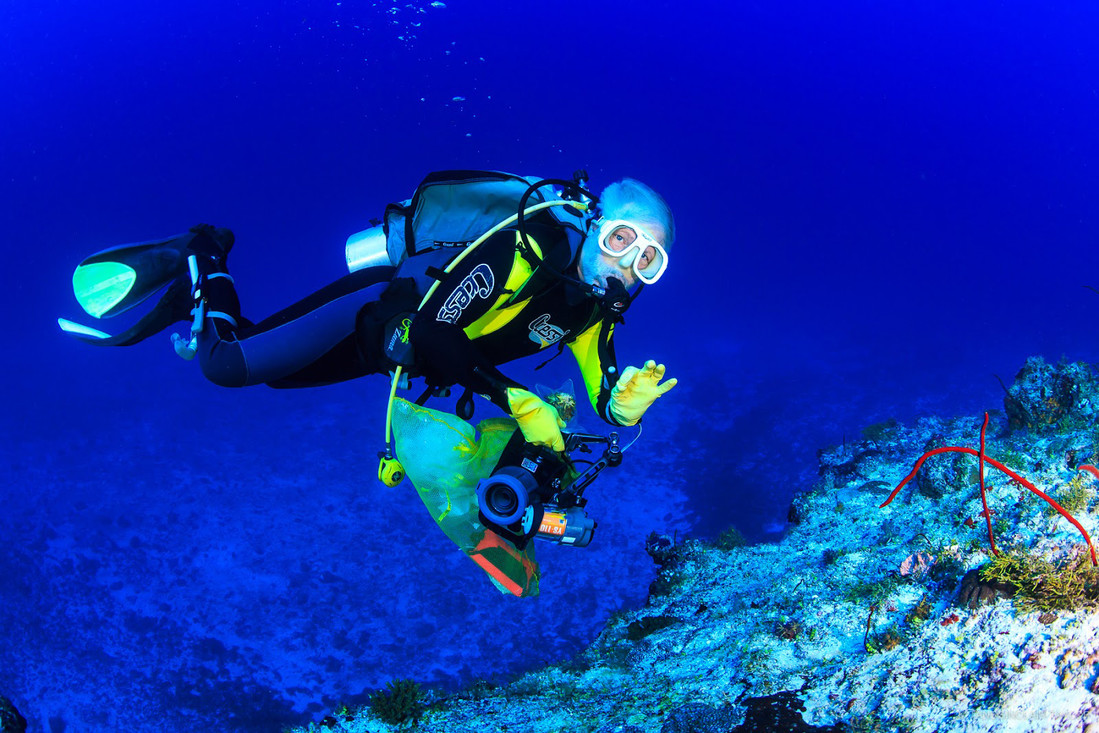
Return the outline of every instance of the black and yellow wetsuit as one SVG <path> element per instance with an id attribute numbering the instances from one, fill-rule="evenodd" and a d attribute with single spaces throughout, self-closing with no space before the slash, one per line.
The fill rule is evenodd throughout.
<path id="1" fill-rule="evenodd" d="M 573 283 L 535 269 L 522 254 L 517 231 L 506 228 L 485 241 L 448 275 L 413 320 L 408 336 L 414 355 L 413 371 L 433 386 L 461 385 L 485 396 L 507 411 L 506 388 L 522 385 L 502 375 L 496 366 L 549 349 L 570 348 L 579 363 L 587 393 L 598 414 L 614 425 L 607 408 L 610 392 L 604 373 L 615 366 L 611 338 L 600 348 L 603 314 L 597 302 Z M 209 318 L 199 337 L 198 355 L 205 376 L 223 387 L 265 383 L 278 388 L 317 386 L 390 370 L 380 347 L 380 322 L 402 308 L 414 309 L 422 296 L 401 285 L 407 270 L 416 268 L 412 259 L 400 268 L 380 267 L 357 271 L 254 326 L 240 317 L 239 303 L 229 278 L 208 279 L 204 293 L 210 310 L 227 314 L 233 319 Z M 557 271 L 575 270 L 575 255 L 562 228 L 534 221 L 526 229 L 533 246 Z"/>
<path id="2" fill-rule="evenodd" d="M 507 412 L 506 387 L 524 386 L 505 378 L 494 367 L 551 348 L 569 347 L 578 361 L 588 396 L 598 413 L 613 424 L 606 411 L 610 393 L 603 377 L 605 368 L 614 367 L 613 344 L 598 348 L 604 319 L 598 303 L 580 289 L 577 284 L 535 271 L 521 252 L 518 232 L 506 230 L 487 240 L 474 255 L 459 265 L 420 310 L 411 326 L 410 337 L 416 356 L 416 366 L 432 385 L 464 385 L 487 397 Z M 533 226 L 528 230 L 532 245 L 556 267 L 564 271 L 573 265 L 569 258 L 556 262 L 552 260 L 568 252 L 567 242 L 553 240 L 564 235 L 547 226 Z"/>

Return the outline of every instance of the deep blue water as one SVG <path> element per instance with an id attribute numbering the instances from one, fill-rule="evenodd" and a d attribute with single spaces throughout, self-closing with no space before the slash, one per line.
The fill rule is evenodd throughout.
<path id="1" fill-rule="evenodd" d="M 972 414 L 1001 405 L 1001 387 L 1030 355 L 1095 361 L 1099 252 L 1099 11 L 1087 3 L 997 3 L 621 2 L 540 4 L 453 0 L 443 7 L 342 2 L 90 3 L 11 0 L 0 8 L 0 170 L 6 325 L 0 563 L 0 692 L 14 699 L 36 729 L 192 730 L 215 721 L 230 730 L 274 730 L 405 676 L 448 687 L 563 657 L 590 640 L 613 608 L 643 602 L 649 575 L 641 539 L 650 529 L 709 536 L 733 524 L 755 541 L 779 537 L 791 493 L 811 485 L 817 448 L 854 436 L 868 423 L 929 413 Z M 342 275 L 342 242 L 434 169 L 485 168 L 563 177 L 587 167 L 597 188 L 628 174 L 659 189 L 676 212 L 679 234 L 666 277 L 634 305 L 616 342 L 622 364 L 658 358 L 682 384 L 655 406 L 631 464 L 589 491 L 602 533 L 587 550 L 546 550 L 542 596 L 523 603 L 500 597 L 434 527 L 410 492 L 384 489 L 372 477 L 382 429 L 383 379 L 297 393 L 216 388 L 173 354 L 164 335 L 130 349 L 98 350 L 63 337 L 53 319 L 81 315 L 69 289 L 72 267 L 91 250 L 178 232 L 201 220 L 232 227 L 238 236 L 231 262 L 247 315 L 260 318 Z M 521 381 L 552 383 L 576 375 L 566 356 L 541 375 L 525 362 L 504 370 Z"/>

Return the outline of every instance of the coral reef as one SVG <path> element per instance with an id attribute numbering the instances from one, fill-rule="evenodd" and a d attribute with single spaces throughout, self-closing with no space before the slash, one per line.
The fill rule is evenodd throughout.
<path id="1" fill-rule="evenodd" d="M 993 554 L 998 554 L 994 537 L 990 512 L 987 502 L 984 474 L 984 463 L 987 462 L 1007 474 L 1015 483 L 1024 487 L 1041 498 L 1077 528 L 1083 536 L 1090 552 L 1093 564 L 1099 567 L 1099 563 L 1094 546 L 1086 529 L 1063 507 L 1020 475 L 985 454 L 985 437 L 990 415 L 985 412 L 980 434 L 980 451 L 975 451 L 969 448 L 956 446 L 945 446 L 925 452 L 916 462 L 911 472 L 902 480 L 888 497 L 880 506 L 881 509 L 890 504 L 903 487 L 916 476 L 923 463 L 930 457 L 948 452 L 958 452 L 977 456 L 979 461 L 978 478 L 980 495 L 983 507 L 981 514 L 987 524 L 989 541 Z"/>
<path id="2" fill-rule="evenodd" d="M 1014 385 L 1007 389 L 1004 404 L 1010 430 L 1027 429 L 1041 431 L 1079 428 L 1094 421 L 1095 411 L 1091 398 L 1097 393 L 1097 378 L 1089 365 L 1081 362 L 1070 363 L 1064 362 L 1055 366 L 1047 364 L 1041 356 L 1028 358 L 1023 368 L 1015 375 Z"/>
<path id="3" fill-rule="evenodd" d="M 1009 595 L 1017 597 L 1016 606 L 1025 610 L 1040 609 L 1045 611 L 1078 609 L 1099 604 L 1099 571 L 1089 564 L 1086 557 L 1079 554 L 1058 565 L 1044 558 L 1018 550 L 994 556 L 979 572 L 982 581 L 1011 589 Z"/>
<path id="4" fill-rule="evenodd" d="M 376 717 L 384 722 L 400 725 L 408 723 L 418 723 L 426 707 L 423 693 L 419 685 L 413 680 L 402 679 L 389 682 L 386 689 L 373 693 L 370 697 L 369 708 Z"/>
<path id="5" fill-rule="evenodd" d="M 954 605 L 971 609 L 975 609 L 980 605 L 993 603 L 1002 598 L 1012 598 L 1016 593 L 1019 587 L 1011 583 L 982 575 L 982 569 L 974 569 L 967 571 L 961 581 L 959 590 Z M 1003 558 L 1011 559 L 1011 555 L 1004 555 Z"/>
<path id="6" fill-rule="evenodd" d="M 0 733 L 24 733 L 27 728 L 27 722 L 11 702 L 4 696 L 0 694 Z"/>
<path id="7" fill-rule="evenodd" d="M 734 536 L 710 542 L 651 534 L 645 544 L 656 572 L 645 607 L 615 613 L 593 644 L 569 663 L 541 668 L 500 686 L 482 686 L 442 698 L 424 713 L 418 729 L 435 733 L 486 730 L 605 733 L 671 733 L 675 731 L 991 731 L 1076 733 L 1099 729 L 1099 604 L 1088 539 L 1098 524 L 1093 469 L 1097 447 L 1090 409 L 1099 395 L 1087 365 L 1044 366 L 1031 359 L 1005 401 L 1006 413 L 989 412 L 978 449 L 960 448 L 974 437 L 973 419 L 920 418 L 913 426 L 889 422 L 865 431 L 864 440 L 819 451 L 819 480 L 792 500 L 788 534 L 775 544 L 740 545 Z M 368 710 L 333 729 L 353 733 L 381 733 L 393 728 Z M 922 460 L 934 490 L 913 487 L 912 456 L 938 451 Z M 985 481 L 983 462 L 1005 475 L 995 486 Z M 1055 496 L 1073 507 L 1046 513 Z M 890 486 L 893 507 L 878 509 Z M 989 545 L 998 536 L 1002 550 Z"/>

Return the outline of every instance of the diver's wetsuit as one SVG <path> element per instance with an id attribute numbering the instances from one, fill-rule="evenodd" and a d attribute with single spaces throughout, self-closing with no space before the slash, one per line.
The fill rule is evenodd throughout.
<path id="1" fill-rule="evenodd" d="M 604 318 L 598 304 L 576 285 L 533 270 L 519 252 L 517 231 L 505 229 L 487 240 L 450 273 L 414 319 L 408 335 L 416 360 L 413 371 L 433 386 L 461 385 L 487 397 L 507 412 L 506 388 L 522 385 L 503 376 L 495 366 L 551 347 L 568 345 L 579 362 L 589 397 L 599 414 L 614 424 L 607 410 L 610 390 L 603 369 L 614 366 L 613 346 L 598 348 Z M 352 273 L 294 305 L 254 325 L 241 320 L 239 304 L 229 278 L 208 278 L 203 287 L 209 310 L 227 314 L 237 322 L 210 316 L 200 334 L 198 355 L 205 376 L 219 385 L 236 387 L 264 383 L 277 388 L 317 386 L 390 370 L 381 353 L 381 324 L 399 310 L 414 310 L 423 296 L 400 287 L 407 268 L 415 269 L 415 257 L 398 268 L 375 267 Z M 560 228 L 531 222 L 527 234 L 559 270 L 575 267 L 564 233 Z M 506 305 L 510 295 L 520 291 L 516 304 Z"/>
<path id="2" fill-rule="evenodd" d="M 359 349 L 356 338 L 356 319 L 364 304 L 378 299 L 387 287 L 395 267 L 374 267 L 351 273 L 293 305 L 254 325 L 240 319 L 240 307 L 231 284 L 223 278 L 210 279 L 204 286 L 209 309 L 232 316 L 239 326 L 221 318 L 207 317 L 203 330 L 198 334 L 198 357 L 206 378 L 220 386 L 239 387 L 264 383 L 277 388 L 320 386 L 348 380 L 378 371 L 377 367 L 366 362 Z"/>

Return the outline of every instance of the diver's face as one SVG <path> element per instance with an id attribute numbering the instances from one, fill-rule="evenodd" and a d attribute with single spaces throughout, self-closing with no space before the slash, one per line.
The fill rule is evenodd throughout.
<path id="1" fill-rule="evenodd" d="M 578 266 L 578 272 L 581 280 L 587 284 L 607 289 L 607 278 L 616 277 L 629 291 L 638 284 L 638 279 L 632 266 L 634 257 L 620 258 L 603 251 L 599 242 L 599 231 L 597 227 L 588 233 L 582 246 Z M 647 223 L 647 229 L 658 242 L 663 246 L 666 236 L 660 227 Z M 612 244 L 608 246 L 613 249 L 624 249 L 632 243 L 630 235 L 624 233 L 625 238 L 619 248 Z M 635 256 L 646 257 L 646 253 L 637 252 Z M 610 236 L 615 237 L 619 234 L 615 232 Z M 641 264 L 643 270 L 645 265 Z"/>

